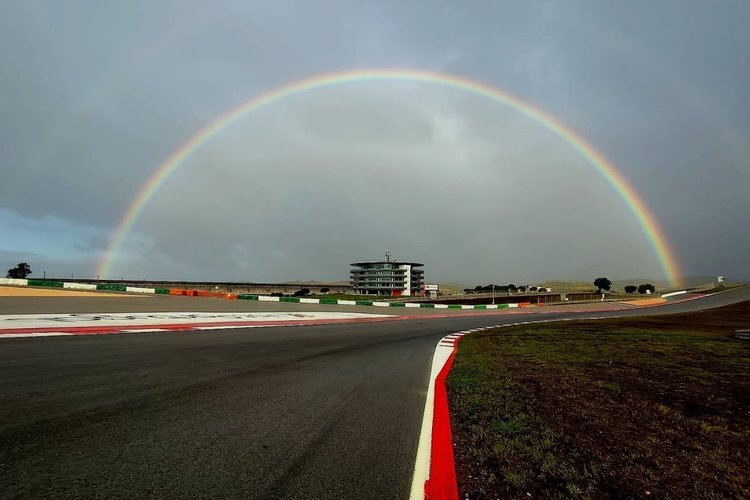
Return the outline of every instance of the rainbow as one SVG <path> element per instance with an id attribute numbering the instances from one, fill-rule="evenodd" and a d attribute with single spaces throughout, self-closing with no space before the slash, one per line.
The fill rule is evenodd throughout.
<path id="1" fill-rule="evenodd" d="M 269 91 L 254 97 L 215 119 L 175 150 L 154 172 L 142 186 L 122 217 L 113 233 L 107 249 L 99 263 L 97 274 L 103 278 L 107 277 L 125 239 L 145 207 L 164 182 L 200 147 L 247 115 L 290 96 L 304 92 L 331 86 L 357 82 L 402 81 L 431 84 L 463 91 L 506 105 L 518 111 L 564 140 L 596 169 L 614 189 L 638 221 L 660 264 L 665 278 L 674 286 L 680 286 L 680 274 L 678 261 L 656 219 L 639 195 L 615 166 L 580 135 L 557 118 L 505 91 L 487 84 L 458 76 L 421 70 L 405 69 L 360 69 L 318 75 L 303 79 Z"/>

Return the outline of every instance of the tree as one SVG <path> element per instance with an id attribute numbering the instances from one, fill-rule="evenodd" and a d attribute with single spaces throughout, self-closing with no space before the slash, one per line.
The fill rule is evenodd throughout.
<path id="1" fill-rule="evenodd" d="M 635 293 L 638 288 L 637 286 L 633 285 L 628 285 L 624 287 L 624 289 L 626 294 L 631 294 Z"/>
<path id="2" fill-rule="evenodd" d="M 655 291 L 655 287 L 651 284 L 642 284 L 638 286 L 637 290 L 639 294 L 643 294 L 656 292 Z"/>
<path id="3" fill-rule="evenodd" d="M 522 293 L 526 292 L 526 288 L 528 288 L 524 285 L 520 285 L 519 287 L 518 285 L 518 292 Z"/>
<path id="4" fill-rule="evenodd" d="M 594 286 L 598 289 L 598 293 L 602 293 L 602 290 L 610 291 L 612 283 L 609 279 L 602 277 L 603 278 L 598 278 L 594 280 Z"/>
<path id="5" fill-rule="evenodd" d="M 527 289 L 531 292 L 536 292 L 538 289 L 538 287 L 536 286 L 531 286 Z"/>
<path id="6" fill-rule="evenodd" d="M 20 263 L 14 268 L 12 268 L 7 271 L 7 278 L 22 279 L 33 273 L 28 263 Z"/>
<path id="7" fill-rule="evenodd" d="M 320 292 L 326 294 L 324 293 L 328 293 L 330 290 L 330 288 L 325 287 L 320 289 Z"/>
<path id="8" fill-rule="evenodd" d="M 293 296 L 297 297 L 301 296 L 305 296 L 310 294 L 310 289 L 308 288 L 303 288 L 293 293 Z"/>

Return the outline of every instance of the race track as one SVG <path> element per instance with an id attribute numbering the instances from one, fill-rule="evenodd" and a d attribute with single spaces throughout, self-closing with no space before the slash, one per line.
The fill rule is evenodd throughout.
<path id="1" fill-rule="evenodd" d="M 119 497 L 302 498 L 405 498 L 409 495 L 432 354 L 438 340 L 446 334 L 463 329 L 534 319 L 676 313 L 750 299 L 750 288 L 746 288 L 656 308 L 570 313 L 550 308 L 533 309 L 536 313 L 473 314 L 459 317 L 297 327 L 12 339 L 0 340 L 0 495 L 4 498 Z M 204 301 L 194 298 L 139 298 L 124 302 L 114 299 L 6 298 L 0 301 L 0 314 L 52 312 L 118 312 L 174 310 L 246 310 L 251 307 L 279 310 L 330 310 L 330 306 L 291 304 L 252 304 L 212 299 Z M 336 310 L 381 312 L 351 307 Z"/>

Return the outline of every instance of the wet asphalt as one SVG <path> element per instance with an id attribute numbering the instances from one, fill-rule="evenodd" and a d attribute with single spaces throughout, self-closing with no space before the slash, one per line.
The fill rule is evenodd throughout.
<path id="1" fill-rule="evenodd" d="M 504 314 L 339 325 L 64 337 L 0 339 L 0 498 L 407 498 L 409 494 L 433 350 L 440 337 L 457 330 L 536 319 L 600 316 L 623 316 L 685 312 L 750 299 L 749 287 L 705 298 L 656 308 L 597 312 L 567 313 L 547 309 L 544 315 Z M 330 310 L 328 306 L 257 303 L 251 309 L 237 301 L 185 298 L 84 299 L 9 298 L 0 298 L 0 313 L 193 311 L 278 310 Z M 373 307 L 359 312 L 382 312 Z"/>

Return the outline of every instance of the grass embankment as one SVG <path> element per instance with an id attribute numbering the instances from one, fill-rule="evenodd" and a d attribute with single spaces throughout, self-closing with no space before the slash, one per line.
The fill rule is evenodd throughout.
<path id="1" fill-rule="evenodd" d="M 447 382 L 461 498 L 595 497 L 632 498 L 636 497 L 679 498 L 750 497 L 750 342 L 733 339 L 733 330 L 750 327 L 750 302 L 701 313 L 645 318 L 554 323 L 496 330 L 464 337 Z"/>

